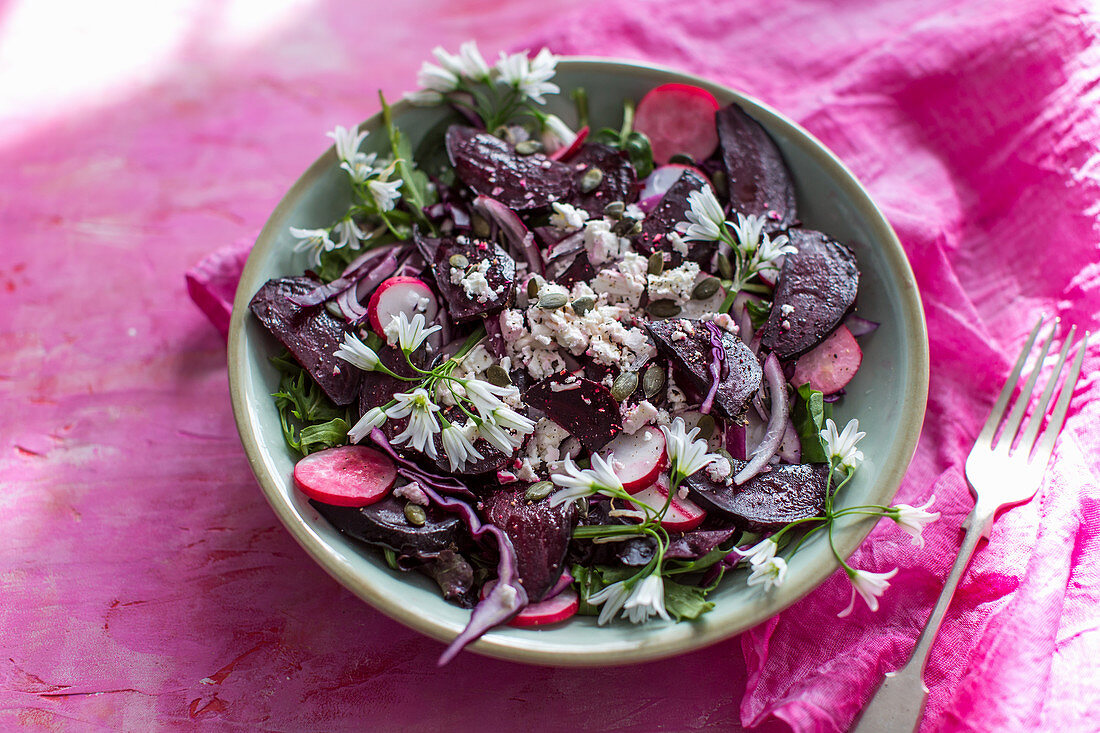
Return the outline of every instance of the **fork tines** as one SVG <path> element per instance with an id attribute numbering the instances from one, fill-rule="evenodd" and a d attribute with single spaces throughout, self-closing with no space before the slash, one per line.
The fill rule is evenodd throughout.
<path id="1" fill-rule="evenodd" d="M 1035 448 L 1034 457 L 1044 466 L 1049 459 L 1056 438 L 1064 422 L 1074 388 L 1080 373 L 1089 337 L 1087 332 L 1077 345 L 1076 355 L 1059 391 L 1059 395 L 1045 429 L 1036 443 L 1036 438 L 1066 362 L 1077 327 L 1072 325 L 1060 351 L 1052 372 L 1016 446 L 1016 450 L 1026 459 Z M 1060 323 L 1060 318 L 1054 318 L 1035 358 L 1029 375 L 1004 423 L 998 438 L 995 433 L 1012 395 L 1046 318 L 1040 317 L 1031 332 L 994 406 L 978 440 L 991 446 L 996 453 L 1007 457 L 1015 439 L 1028 404 Z"/>

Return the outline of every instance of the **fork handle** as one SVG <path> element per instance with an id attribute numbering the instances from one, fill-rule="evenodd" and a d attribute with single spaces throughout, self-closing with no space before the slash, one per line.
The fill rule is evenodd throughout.
<path id="1" fill-rule="evenodd" d="M 937 633 L 959 582 L 967 567 L 981 537 L 988 537 L 997 507 L 988 507 L 978 502 L 968 517 L 968 526 L 957 558 L 950 572 L 934 609 L 917 642 L 909 661 L 899 670 L 889 673 L 865 709 L 857 724 L 853 728 L 854 733 L 876 733 L 880 731 L 915 731 L 919 726 L 929 692 L 923 680 L 923 672 Z"/>

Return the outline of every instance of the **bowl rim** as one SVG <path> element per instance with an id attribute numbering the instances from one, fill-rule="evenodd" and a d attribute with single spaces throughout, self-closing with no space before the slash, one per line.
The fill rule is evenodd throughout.
<path id="1" fill-rule="evenodd" d="M 665 66 L 629 60 L 584 56 L 560 56 L 558 68 L 581 73 L 588 69 L 653 76 L 654 85 L 673 82 L 697 85 L 720 97 L 731 97 L 770 128 L 783 130 L 790 138 L 802 138 L 810 144 L 799 146 L 823 168 L 865 217 L 874 241 L 883 245 L 883 258 L 898 284 L 901 312 L 911 322 L 905 342 L 910 356 L 903 373 L 907 387 L 902 397 L 897 440 L 889 457 L 884 461 L 877 483 L 888 487 L 889 496 L 896 494 L 916 450 L 926 409 L 929 373 L 927 327 L 917 283 L 901 243 L 882 211 L 848 168 L 812 134 L 771 107 L 746 94 L 698 76 Z M 230 396 L 237 428 L 253 474 L 280 522 L 321 568 L 375 609 L 406 626 L 442 642 L 450 642 L 461 628 L 416 612 L 382 591 L 335 556 L 335 552 L 302 522 L 281 495 L 275 474 L 263 459 L 264 452 L 247 398 L 247 370 L 245 322 L 261 257 L 256 255 L 270 249 L 281 230 L 275 224 L 283 219 L 301 195 L 337 162 L 332 146 L 306 169 L 269 215 L 246 262 L 233 303 L 227 353 Z M 693 633 L 657 638 L 643 644 L 629 640 L 612 640 L 596 649 L 566 650 L 538 643 L 535 635 L 524 644 L 512 636 L 488 634 L 466 647 L 470 651 L 505 660 L 560 667 L 603 666 L 639 663 L 681 654 L 725 640 L 781 612 L 819 586 L 841 566 L 830 554 L 825 560 L 800 568 L 799 585 L 806 589 L 776 603 L 760 603 L 765 613 L 750 614 L 744 623 L 704 625 Z M 865 520 L 848 525 L 836 544 L 843 557 L 850 556 L 877 523 Z M 381 125 L 381 112 L 361 123 L 360 129 L 376 131 Z M 395 118 L 413 107 L 404 99 L 390 105 Z"/>

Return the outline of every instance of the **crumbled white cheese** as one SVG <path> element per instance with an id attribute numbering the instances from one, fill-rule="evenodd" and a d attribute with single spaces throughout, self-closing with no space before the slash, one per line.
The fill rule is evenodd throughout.
<path id="1" fill-rule="evenodd" d="M 780 307 L 781 314 L 785 317 L 790 315 L 794 312 L 795 308 L 792 304 L 782 304 Z"/>
<path id="2" fill-rule="evenodd" d="M 614 268 L 607 268 L 600 270 L 592 284 L 592 290 L 596 293 L 604 296 L 609 303 L 619 303 L 636 309 L 646 288 L 646 275 L 648 264 L 647 259 L 635 253 L 627 253 Z"/>
<path id="3" fill-rule="evenodd" d="M 545 467 L 547 467 L 563 458 L 561 448 L 564 441 L 569 437 L 569 433 L 563 428 L 547 418 L 541 418 L 536 424 L 534 432 L 528 440 L 525 449 L 526 458 L 524 459 L 534 473 Z"/>
<path id="4" fill-rule="evenodd" d="M 688 261 L 678 267 L 664 270 L 660 275 L 648 275 L 648 287 L 650 300 L 670 299 L 678 303 L 689 301 L 700 269 L 697 263 Z"/>
<path id="5" fill-rule="evenodd" d="M 736 334 L 739 333 L 739 327 L 733 318 L 728 313 L 711 313 L 704 316 L 701 320 L 714 322 L 720 328 L 730 333 Z"/>
<path id="6" fill-rule="evenodd" d="M 591 264 L 597 267 L 603 264 L 617 260 L 631 251 L 630 240 L 625 237 L 621 237 L 612 231 L 613 223 L 605 219 L 597 219 L 586 222 L 584 229 L 584 243 Z"/>
<path id="7" fill-rule="evenodd" d="M 732 471 L 732 467 L 728 459 L 722 457 L 713 461 L 707 465 L 706 470 L 708 476 L 714 483 L 722 482 L 729 477 Z"/>
<path id="8" fill-rule="evenodd" d="M 659 414 L 658 410 L 647 400 L 646 399 L 634 406 L 626 408 L 622 413 L 622 423 L 623 431 L 628 434 L 633 434 L 646 425 L 653 423 L 657 418 Z"/>
<path id="9" fill-rule="evenodd" d="M 460 284 L 469 299 L 484 303 L 497 296 L 503 292 L 504 286 L 500 285 L 495 289 L 491 288 L 486 277 L 491 265 L 490 259 L 485 259 L 464 273 L 461 268 L 451 267 L 450 280 L 452 284 Z"/>
<path id="10" fill-rule="evenodd" d="M 535 469 L 531 459 L 525 458 L 520 461 L 520 465 L 514 474 L 519 481 L 530 482 L 535 482 L 539 480 L 539 476 Z"/>
<path id="11" fill-rule="evenodd" d="M 565 204 L 554 202 L 552 206 L 554 213 L 551 214 L 549 222 L 552 227 L 564 232 L 572 232 L 581 229 L 589 218 L 588 212 L 582 209 L 577 208 L 569 204 Z"/>
<path id="12" fill-rule="evenodd" d="M 685 393 L 677 386 L 672 377 L 671 368 L 667 380 L 666 395 L 668 402 L 669 412 L 674 414 L 685 410 L 688 406 L 688 402 Z"/>
<path id="13" fill-rule="evenodd" d="M 624 215 L 633 219 L 636 221 L 644 221 L 645 217 L 645 214 L 639 205 L 635 203 L 631 203 L 626 206 Z"/>
<path id="14" fill-rule="evenodd" d="M 429 505 L 429 498 L 418 482 L 413 481 L 405 485 L 398 487 L 393 491 L 393 495 L 398 498 L 405 498 L 409 503 L 425 507 Z"/>
<path id="15" fill-rule="evenodd" d="M 683 257 L 686 257 L 688 253 L 688 246 L 686 242 L 678 232 L 670 232 L 668 235 L 668 239 L 672 247 L 673 251 L 679 254 Z"/>

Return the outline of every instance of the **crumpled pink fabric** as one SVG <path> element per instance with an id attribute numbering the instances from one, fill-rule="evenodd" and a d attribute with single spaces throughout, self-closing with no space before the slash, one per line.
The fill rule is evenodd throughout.
<path id="1" fill-rule="evenodd" d="M 741 707 L 742 723 L 752 727 L 774 715 L 799 731 L 846 730 L 885 673 L 905 663 L 961 543 L 960 525 L 972 505 L 961 467 L 1027 332 L 1041 311 L 1094 331 L 1100 311 L 1100 153 L 1098 18 L 1086 5 L 1038 1 L 882 3 L 872 2 L 626 2 L 605 3 L 578 22 L 558 23 L 527 41 L 533 49 L 545 44 L 557 52 L 643 59 L 696 73 L 751 94 L 797 120 L 842 158 L 881 206 L 903 242 L 921 289 L 930 334 L 931 380 L 927 415 L 918 451 L 897 500 L 916 505 L 934 494 L 941 519 L 925 532 L 926 546 L 919 550 L 889 522 L 882 522 L 851 559 L 856 567 L 879 571 L 900 568 L 877 614 L 860 605 L 848 619 L 835 617 L 850 597 L 850 584 L 840 572 L 801 602 L 741 637 L 749 678 Z M 988 545 L 981 544 L 943 625 L 925 677 L 932 692 L 921 730 L 1094 730 L 1100 678 L 1100 552 L 1100 382 L 1095 374 L 1100 348 L 1092 347 L 1046 482 L 1032 502 L 1002 513 Z"/>
<path id="2" fill-rule="evenodd" d="M 962 523 L 972 505 L 961 467 L 1025 336 L 1041 311 L 1094 331 L 1100 309 L 1100 154 L 1100 49 L 1098 17 L 1084 5 L 1033 0 L 900 3 L 621 0 L 560 17 L 515 47 L 651 61 L 705 76 L 755 96 L 799 122 L 838 154 L 870 191 L 900 235 L 921 288 L 930 335 L 931 379 L 927 417 L 917 453 L 897 500 L 918 506 L 933 494 L 942 517 L 925 532 L 926 545 L 919 550 L 889 522 L 882 522 L 850 560 L 857 567 L 878 571 L 900 568 L 877 614 L 861 605 L 845 620 L 836 617 L 851 595 L 843 572 L 783 613 L 741 636 L 749 679 L 740 710 L 743 724 L 750 727 L 778 718 L 799 732 L 847 730 L 884 674 L 906 661 L 960 545 Z M 1092 346 L 1045 484 L 1030 503 L 1007 511 L 996 521 L 990 542 L 979 547 L 943 625 L 925 677 L 932 692 L 921 730 L 1092 730 L 1100 682 L 1100 430 L 1099 347 Z"/>

